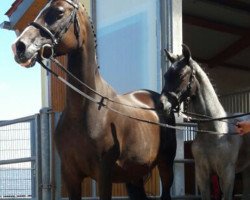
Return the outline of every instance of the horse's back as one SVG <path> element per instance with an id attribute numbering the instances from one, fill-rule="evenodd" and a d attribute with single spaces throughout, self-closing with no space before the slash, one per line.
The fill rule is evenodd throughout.
<path id="1" fill-rule="evenodd" d="M 132 105 L 138 107 L 149 108 L 149 110 L 145 109 L 135 108 L 129 108 L 125 106 L 121 108 L 123 113 L 126 113 L 126 115 L 134 117 L 139 120 L 128 119 L 123 116 L 116 116 L 117 122 L 119 122 L 119 128 L 123 138 L 126 142 L 121 142 L 129 145 L 127 148 L 133 149 L 137 151 L 135 155 L 145 155 L 141 157 L 148 159 L 148 163 L 153 163 L 157 159 L 157 155 L 161 152 L 161 154 L 165 154 L 166 158 L 172 160 L 175 155 L 176 144 L 175 131 L 174 129 L 169 129 L 156 124 L 159 123 L 165 123 L 175 125 L 175 119 L 173 114 L 166 116 L 157 110 L 157 106 L 160 94 L 156 92 L 148 90 L 140 90 L 132 92 L 117 97 L 119 102 Z M 155 124 L 140 121 L 139 119 L 154 122 Z M 127 127 L 125 132 L 123 131 L 123 127 Z"/>
<path id="2" fill-rule="evenodd" d="M 138 90 L 136 91 L 135 91 L 121 95 L 120 97 L 123 98 L 127 99 L 131 99 L 131 102 L 132 100 L 134 104 L 139 104 L 144 105 L 144 107 L 152 108 L 156 108 L 157 106 L 160 95 L 159 93 L 149 90 Z"/>

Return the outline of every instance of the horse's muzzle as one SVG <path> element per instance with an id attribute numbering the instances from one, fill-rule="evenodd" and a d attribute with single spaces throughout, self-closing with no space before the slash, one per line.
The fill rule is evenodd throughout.
<path id="1" fill-rule="evenodd" d="M 34 66 L 36 62 L 37 54 L 38 53 L 33 54 L 32 56 L 28 53 L 26 52 L 26 48 L 25 44 L 21 42 L 17 42 L 12 45 L 12 49 L 14 56 L 15 61 L 22 66 L 28 68 Z"/>
<path id="2" fill-rule="evenodd" d="M 172 109 L 172 105 L 169 101 L 167 97 L 165 95 L 161 95 L 158 105 L 158 109 L 164 112 L 164 114 L 169 115 L 171 113 Z"/>

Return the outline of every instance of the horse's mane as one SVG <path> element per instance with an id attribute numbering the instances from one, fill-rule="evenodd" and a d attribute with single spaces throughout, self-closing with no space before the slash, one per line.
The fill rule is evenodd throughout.
<path id="1" fill-rule="evenodd" d="M 94 39 L 94 42 L 95 50 L 97 50 L 97 38 L 96 29 L 94 23 L 87 10 L 83 3 L 80 3 L 80 6 L 81 4 L 83 8 L 85 13 L 86 13 L 86 15 L 88 18 L 89 22 L 91 26 L 92 31 Z M 98 67 L 97 65 L 98 70 L 100 67 L 98 63 L 98 58 L 96 53 L 96 60 Z"/>
<path id="2" fill-rule="evenodd" d="M 207 66 L 206 68 L 205 64 L 203 64 L 194 60 L 192 60 L 191 65 L 193 65 L 193 66 L 196 72 L 198 68 L 198 71 L 200 71 L 200 75 L 202 75 L 203 74 L 208 80 L 211 84 L 214 90 L 214 91 L 218 97 L 217 90 L 218 92 L 218 89 L 213 79 L 210 75 L 208 71 L 207 70 Z"/>
<path id="3" fill-rule="evenodd" d="M 207 76 L 210 81 L 210 84 L 211 82 L 213 89 L 214 87 L 214 90 L 218 97 L 221 95 L 218 95 L 218 88 L 214 80 L 211 76 L 207 69 L 208 68 L 204 63 L 196 62 L 201 68 Z"/>
<path id="4" fill-rule="evenodd" d="M 95 46 L 96 49 L 97 47 L 97 37 L 96 33 L 95 29 L 96 31 L 94 23 L 87 10 L 83 3 L 80 3 L 80 4 L 84 9 L 84 11 L 88 17 L 88 19 L 90 23 L 94 38 Z"/>

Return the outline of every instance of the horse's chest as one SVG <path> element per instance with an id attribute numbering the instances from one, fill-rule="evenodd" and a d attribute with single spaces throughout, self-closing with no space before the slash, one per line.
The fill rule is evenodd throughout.
<path id="1" fill-rule="evenodd" d="M 192 151 L 194 156 L 196 160 L 203 160 L 203 162 L 207 162 L 211 166 L 218 166 L 219 163 L 223 163 L 225 161 L 235 162 L 237 158 L 237 152 L 233 152 L 232 149 L 234 145 L 226 139 L 224 138 L 221 139 L 216 137 L 204 138 L 201 137 L 194 140 L 192 147 Z"/>

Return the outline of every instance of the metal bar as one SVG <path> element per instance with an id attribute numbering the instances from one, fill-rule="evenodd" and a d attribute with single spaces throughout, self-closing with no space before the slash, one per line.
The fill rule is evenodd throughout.
<path id="1" fill-rule="evenodd" d="M 201 196 L 199 195 L 184 195 L 182 196 L 172 196 L 172 199 L 177 199 L 175 200 L 179 199 L 181 200 L 186 199 L 190 200 L 197 199 L 201 199 Z M 127 200 L 127 199 L 129 200 L 129 197 L 127 196 L 113 196 L 112 199 L 123 200 Z M 82 197 L 82 200 L 99 200 L 99 197 Z M 155 199 L 155 200 L 159 200 L 162 198 L 159 196 L 150 196 L 148 197 Z M 68 198 L 63 198 L 60 200 L 68 200 Z"/>
<path id="2" fill-rule="evenodd" d="M 58 153 L 57 148 L 54 148 L 55 151 L 54 156 L 55 161 L 54 162 L 54 174 L 53 174 L 55 182 L 55 195 L 54 193 L 55 200 L 60 200 L 61 198 L 61 189 L 62 185 L 61 176 L 61 161 Z M 54 118 L 54 128 L 56 127 L 60 118 L 61 114 L 62 113 L 55 113 Z"/>
<path id="3" fill-rule="evenodd" d="M 41 155 L 41 139 L 40 122 L 40 116 L 41 115 L 37 114 L 35 119 L 36 129 L 36 188 L 37 200 L 41 200 L 42 198 L 42 191 L 40 186 L 42 185 L 42 178 Z"/>
<path id="4" fill-rule="evenodd" d="M 20 198 L 18 197 L 14 198 L 16 197 L 11 197 L 7 198 L 3 197 L 5 198 L 0 198 L 2 200 L 39 200 L 35 198 Z"/>
<path id="5" fill-rule="evenodd" d="M 175 158 L 174 163 L 181 163 L 190 164 L 188 163 L 193 164 L 194 163 L 194 159 L 176 159 Z"/>
<path id="6" fill-rule="evenodd" d="M 0 160 L 0 165 L 4 165 L 11 164 L 21 163 L 35 161 L 36 159 L 36 157 L 34 156 L 30 156 L 32 157 L 22 158 L 16 159 L 4 160 Z"/>
<path id="7" fill-rule="evenodd" d="M 176 123 L 176 126 L 180 126 L 189 127 L 197 127 L 197 124 L 195 123 L 188 122 L 184 122 L 182 123 Z"/>
<path id="8" fill-rule="evenodd" d="M 42 200 L 51 200 L 51 193 L 50 166 L 50 138 L 49 119 L 49 108 L 44 108 L 40 110 L 40 114 L 41 132 L 41 156 L 42 176 Z"/>
<path id="9" fill-rule="evenodd" d="M 54 162 L 53 164 L 54 160 L 54 155 L 53 142 L 52 125 L 52 116 L 51 112 L 48 116 L 49 122 L 48 120 L 49 134 L 48 132 L 49 136 L 49 147 L 50 163 L 50 167 L 49 165 L 50 171 L 50 181 L 51 191 L 50 189 L 51 196 L 51 200 L 55 200 L 54 192 L 55 188 L 54 177 Z"/>
<path id="10" fill-rule="evenodd" d="M 233 94 L 230 94 L 224 95 L 221 97 L 223 106 L 225 107 L 227 112 L 234 113 L 244 112 L 243 113 L 249 112 L 250 105 L 249 102 L 250 96 L 250 92 L 248 89 L 247 91 L 243 91 L 237 92 Z"/>
<path id="11" fill-rule="evenodd" d="M 5 126 L 6 126 L 18 123 L 29 122 L 33 120 L 35 120 L 33 119 L 37 116 L 35 115 L 31 115 L 33 116 L 29 116 L 17 119 L 5 121 L 1 121 L 0 123 L 0 127 Z"/>
<path id="12" fill-rule="evenodd" d="M 186 199 L 190 200 L 197 199 L 201 199 L 201 196 L 197 195 L 184 195 L 182 196 L 173 196 L 172 199 L 177 199 L 181 200 Z"/>
<path id="13" fill-rule="evenodd" d="M 30 139 L 31 155 L 33 157 L 35 157 L 35 161 L 32 161 L 31 164 L 31 168 L 33 169 L 31 175 L 31 197 L 33 197 L 33 198 L 37 196 L 36 193 L 36 178 L 35 174 L 36 168 L 36 127 L 35 120 L 32 120 L 30 123 Z"/>
<path id="14" fill-rule="evenodd" d="M 92 197 L 95 197 L 96 199 L 97 195 L 97 185 L 95 180 L 92 180 L 91 183 L 92 193 Z"/>

